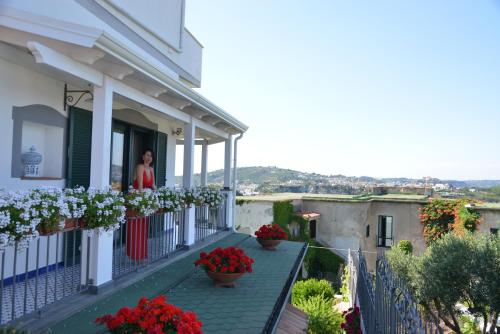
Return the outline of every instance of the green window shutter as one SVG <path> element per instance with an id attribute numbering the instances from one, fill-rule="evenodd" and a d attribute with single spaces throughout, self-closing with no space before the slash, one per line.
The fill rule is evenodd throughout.
<path id="1" fill-rule="evenodd" d="M 166 162 L 167 136 L 165 133 L 157 132 L 157 137 L 156 144 L 157 142 L 156 153 L 156 185 L 159 187 L 165 186 L 166 180 Z"/>
<path id="2" fill-rule="evenodd" d="M 67 187 L 83 186 L 88 188 L 90 181 L 91 138 L 92 134 L 92 113 L 86 110 L 74 107 L 70 107 L 69 112 L 69 141 Z"/>

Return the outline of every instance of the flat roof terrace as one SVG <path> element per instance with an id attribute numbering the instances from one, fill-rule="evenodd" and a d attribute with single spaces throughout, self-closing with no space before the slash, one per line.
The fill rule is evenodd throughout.
<path id="1" fill-rule="evenodd" d="M 52 326 L 42 332 L 79 334 L 83 333 L 105 333 L 104 326 L 97 326 L 94 322 L 95 318 L 105 314 L 114 313 L 123 306 L 135 306 L 141 297 L 151 298 L 163 294 L 167 296 L 167 302 L 174 304 L 185 310 L 191 310 L 197 313 L 198 318 L 203 322 L 203 332 L 208 334 L 213 333 L 270 333 L 278 319 L 291 285 L 301 263 L 306 250 L 305 243 L 283 241 L 275 252 L 264 250 L 252 236 L 234 233 L 160 269 L 129 286 L 121 289 Z M 198 257 L 200 251 L 209 251 L 217 247 L 227 247 L 237 246 L 254 259 L 253 273 L 246 274 L 236 282 L 236 288 L 214 288 L 213 283 L 200 268 L 195 268 L 194 262 Z"/>

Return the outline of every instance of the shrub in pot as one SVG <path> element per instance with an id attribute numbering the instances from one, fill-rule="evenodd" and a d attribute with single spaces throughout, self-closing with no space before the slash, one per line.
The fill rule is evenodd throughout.
<path id="1" fill-rule="evenodd" d="M 288 236 L 278 224 L 267 224 L 269 225 L 264 225 L 260 227 L 258 231 L 255 232 L 255 236 L 257 237 L 257 241 L 266 249 L 273 249 L 283 240 L 287 240 Z"/>

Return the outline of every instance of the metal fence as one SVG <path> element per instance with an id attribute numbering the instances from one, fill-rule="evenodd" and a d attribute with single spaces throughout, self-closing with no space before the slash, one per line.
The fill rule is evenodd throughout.
<path id="1" fill-rule="evenodd" d="M 201 241 L 210 236 L 227 229 L 226 218 L 225 220 L 226 212 L 226 201 L 223 201 L 220 206 L 214 207 L 210 207 L 206 205 L 196 206 L 195 209 L 195 242 Z"/>
<path id="2" fill-rule="evenodd" d="M 368 334 L 391 333 L 428 334 L 443 333 L 442 329 L 432 321 L 421 314 L 413 297 L 405 282 L 394 275 L 385 257 L 380 255 L 377 260 L 376 271 L 374 275 L 368 271 L 365 258 L 361 250 L 353 254 L 349 253 L 348 261 L 350 278 L 349 286 L 351 295 L 351 303 L 359 305 L 364 325 L 364 332 Z"/>
<path id="3" fill-rule="evenodd" d="M 181 249 L 185 245 L 184 238 L 184 210 L 180 210 L 175 212 L 161 213 L 157 213 L 144 217 L 128 217 L 126 223 L 122 225 L 119 229 L 114 231 L 113 244 L 113 279 L 146 266 L 151 263 L 167 257 Z"/>
<path id="4" fill-rule="evenodd" d="M 18 242 L 0 252 L 0 324 L 4 324 L 10 321 L 39 310 L 46 306 L 64 298 L 75 294 L 87 289 L 88 276 L 82 278 L 82 263 L 89 263 L 83 261 L 82 256 L 87 256 L 88 252 L 82 252 L 82 230 L 76 229 L 71 231 L 55 233 L 47 236 L 42 236 L 29 243 L 27 248 L 20 248 Z"/>

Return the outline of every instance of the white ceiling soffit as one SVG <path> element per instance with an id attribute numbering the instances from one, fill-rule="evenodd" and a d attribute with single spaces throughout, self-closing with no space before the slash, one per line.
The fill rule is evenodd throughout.
<path id="1" fill-rule="evenodd" d="M 101 51 L 105 52 L 131 68 L 132 71 L 137 71 L 151 79 L 157 84 L 191 103 L 191 106 L 196 107 L 207 113 L 223 120 L 238 132 L 245 132 L 249 127 L 201 95 L 139 56 L 128 46 L 103 31 L 73 23 L 65 22 L 3 6 L 0 6 L 0 30 L 2 26 L 48 38 L 92 49 L 94 46 L 101 50 L 95 50 L 83 55 L 72 54 L 65 57 L 64 62 L 74 61 L 74 66 L 78 68 L 78 63 L 83 62 L 89 64 L 98 63 L 102 57 Z M 50 52 L 45 46 L 35 41 L 31 45 L 30 50 L 36 52 L 38 46 L 51 56 L 43 62 L 57 62 L 60 56 Z M 133 73 L 116 67 L 113 74 L 123 78 Z M 103 81 L 95 72 L 87 78 L 90 83 L 98 84 Z"/>

